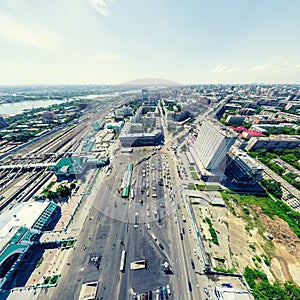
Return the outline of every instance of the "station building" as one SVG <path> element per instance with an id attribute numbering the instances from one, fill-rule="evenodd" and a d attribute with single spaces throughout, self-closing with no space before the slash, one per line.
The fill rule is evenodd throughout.
<path id="1" fill-rule="evenodd" d="M 64 158 L 60 159 L 56 165 L 50 168 L 50 170 L 54 172 L 57 177 L 68 177 L 82 175 L 85 171 L 87 167 L 87 158 L 83 157 L 70 157 L 68 158 Z"/>
<path id="2" fill-rule="evenodd" d="M 34 202 L 20 203 L 0 215 L 0 290 L 10 278 L 29 249 L 37 240 L 42 231 L 52 228 L 57 221 L 60 215 L 60 207 L 54 203 L 46 201 L 32 201 Z"/>

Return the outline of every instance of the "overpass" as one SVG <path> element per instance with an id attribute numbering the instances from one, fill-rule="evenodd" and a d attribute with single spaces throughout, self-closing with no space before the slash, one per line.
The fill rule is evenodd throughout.
<path id="1" fill-rule="evenodd" d="M 58 163 L 51 162 L 53 163 L 37 163 L 19 164 L 1 165 L 0 168 L 0 170 L 17 169 L 24 169 L 41 168 L 46 168 L 51 167 L 56 165 Z"/>

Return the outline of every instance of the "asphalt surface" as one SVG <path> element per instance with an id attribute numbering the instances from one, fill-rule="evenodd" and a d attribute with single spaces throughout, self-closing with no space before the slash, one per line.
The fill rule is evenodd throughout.
<path id="1" fill-rule="evenodd" d="M 194 254 L 195 242 L 188 229 L 190 226 L 187 214 L 180 193 L 180 186 L 176 178 L 177 172 L 174 157 L 168 152 L 168 158 L 171 178 L 169 180 L 173 188 L 159 185 L 158 181 L 164 172 L 163 159 L 161 155 L 155 154 L 148 162 L 148 173 L 147 169 L 147 160 L 134 168 L 133 176 L 134 186 L 134 198 L 122 199 L 120 195 L 120 187 L 124 173 L 129 163 L 133 163 L 148 153 L 135 152 L 126 157 L 117 153 L 112 164 L 114 169 L 108 179 L 104 174 L 98 179 L 91 195 L 85 201 L 91 202 L 91 208 L 86 219 L 80 226 L 81 230 L 72 257 L 66 262 L 62 276 L 56 288 L 45 290 L 38 299 L 78 299 L 82 283 L 94 281 L 99 282 L 96 299 L 133 299 L 134 293 L 146 292 L 170 284 L 172 295 L 169 299 L 205 299 L 202 289 L 207 286 L 207 276 L 201 275 L 202 271 L 198 258 Z M 147 263 L 147 268 L 143 270 L 130 270 L 130 262 L 141 259 L 145 259 Z M 120 272 L 120 262 L 122 249 L 126 251 L 126 262 L 124 272 Z M 166 274 L 162 269 L 161 264 L 166 261 L 170 263 L 172 273 Z M 180 233 L 183 227 L 186 231 L 181 241 Z M 188 222 L 183 222 L 181 214 L 182 210 Z M 157 237 L 157 242 L 152 238 L 151 232 Z M 195 269 L 192 268 L 191 259 L 195 262 Z M 163 247 L 163 251 L 159 246 L 159 242 Z M 151 196 L 156 193 L 156 197 Z M 148 223 L 150 228 L 146 228 Z"/>
<path id="2" fill-rule="evenodd" d="M 92 201 L 92 205 L 87 217 L 82 225 L 82 228 L 75 246 L 74 253 L 65 265 L 61 280 L 55 289 L 47 289 L 40 295 L 38 299 L 76 299 L 79 295 L 82 283 L 94 281 L 99 281 L 97 295 L 98 299 L 132 299 L 132 291 L 138 293 L 151 290 L 168 284 L 170 275 L 166 275 L 161 268 L 162 263 L 169 260 L 167 253 L 169 246 L 168 238 L 161 229 L 166 226 L 164 219 L 160 223 L 156 221 L 150 222 L 151 230 L 147 229 L 146 222 L 141 217 L 138 227 L 134 226 L 134 215 L 137 208 L 145 212 L 147 208 L 146 203 L 142 205 L 137 202 L 121 199 L 117 191 L 113 190 L 115 184 L 120 178 L 112 176 L 113 186 L 104 178 L 101 183 L 94 188 L 94 194 L 90 195 L 88 201 Z M 147 268 L 142 270 L 129 271 L 130 262 L 139 259 L 147 259 Z M 127 253 L 125 272 L 120 273 L 120 265 L 121 253 L 124 248 Z M 159 240 L 164 246 L 164 252 L 153 239 L 150 234 L 153 229 Z M 120 168 L 124 171 L 128 165 L 123 164 Z M 136 201 L 141 196 L 137 193 Z M 148 202 L 151 207 L 155 202 Z M 135 171 L 138 177 L 139 168 Z"/>

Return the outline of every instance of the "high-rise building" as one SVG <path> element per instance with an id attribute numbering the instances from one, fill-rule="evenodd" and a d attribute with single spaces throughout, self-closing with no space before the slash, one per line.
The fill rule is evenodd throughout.
<path id="1" fill-rule="evenodd" d="M 142 89 L 142 100 L 147 101 L 148 99 L 148 90 L 146 89 Z"/>
<path id="2" fill-rule="evenodd" d="M 204 180 L 208 171 L 215 173 L 216 170 L 219 174 L 219 179 L 225 171 L 226 161 L 226 156 L 229 149 L 233 144 L 236 140 L 237 134 L 233 132 L 225 127 L 220 127 L 219 123 L 215 123 L 204 120 L 201 125 L 199 131 L 197 139 L 194 145 L 190 150 L 198 166 Z"/>
<path id="3" fill-rule="evenodd" d="M 232 147 L 229 152 L 227 163 L 226 171 L 226 175 L 230 178 L 232 182 L 242 186 L 247 185 L 254 185 L 258 183 L 263 177 L 263 171 L 264 171 L 263 167 L 247 154 L 241 150 L 234 147 Z"/>
<path id="4" fill-rule="evenodd" d="M 0 116 L 0 129 L 2 129 L 8 126 L 8 125 L 2 116 Z"/>

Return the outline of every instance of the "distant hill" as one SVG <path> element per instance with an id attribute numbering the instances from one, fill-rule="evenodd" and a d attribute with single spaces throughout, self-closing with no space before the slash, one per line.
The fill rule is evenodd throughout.
<path id="1" fill-rule="evenodd" d="M 141 78 L 143 79 L 139 79 L 128 81 L 127 81 L 121 84 L 122 85 L 143 86 L 165 86 L 177 86 L 181 85 L 180 83 L 173 81 L 165 79 L 157 78 Z"/>

